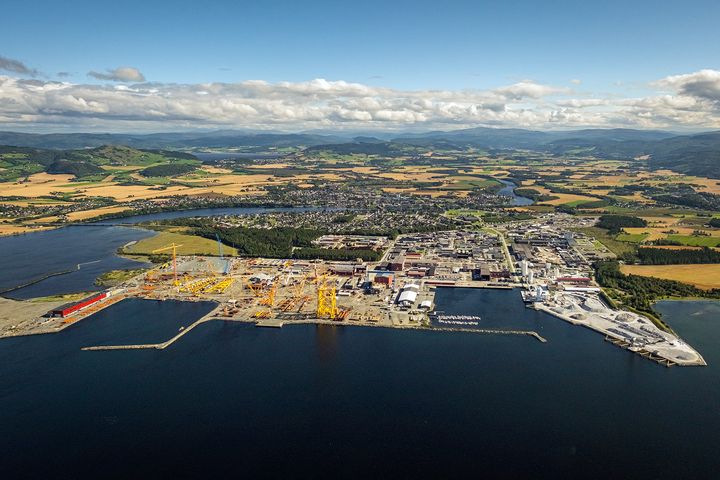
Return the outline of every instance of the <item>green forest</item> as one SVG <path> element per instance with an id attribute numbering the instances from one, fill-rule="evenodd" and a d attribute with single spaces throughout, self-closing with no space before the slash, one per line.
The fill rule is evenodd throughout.
<path id="1" fill-rule="evenodd" d="M 622 215 L 601 215 L 597 226 L 608 230 L 612 234 L 617 234 L 621 232 L 624 227 L 643 227 L 647 226 L 647 222 L 644 219 L 637 217 Z"/>
<path id="2" fill-rule="evenodd" d="M 706 247 L 699 249 L 667 249 L 640 247 L 637 251 L 637 258 L 641 264 L 654 265 L 702 264 L 720 263 L 720 252 Z"/>

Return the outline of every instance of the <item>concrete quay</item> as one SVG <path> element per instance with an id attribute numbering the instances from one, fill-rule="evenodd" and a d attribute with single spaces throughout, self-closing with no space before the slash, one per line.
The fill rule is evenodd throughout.
<path id="1" fill-rule="evenodd" d="M 647 318 L 631 312 L 613 310 L 605 305 L 595 296 L 562 293 L 557 295 L 547 304 L 536 304 L 534 308 L 573 324 L 583 326 L 602 334 L 608 342 L 665 366 L 707 366 L 706 362 L 699 352 L 673 334 L 659 329 Z"/>

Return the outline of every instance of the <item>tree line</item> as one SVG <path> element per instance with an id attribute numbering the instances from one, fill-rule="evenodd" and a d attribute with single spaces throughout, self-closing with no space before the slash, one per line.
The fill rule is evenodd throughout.
<path id="1" fill-rule="evenodd" d="M 635 228 L 642 227 L 646 227 L 647 223 L 644 219 L 637 217 L 622 215 L 602 215 L 599 219 L 597 226 L 608 230 L 612 234 L 617 234 L 621 232 L 623 228 L 628 227 Z"/>
<path id="2" fill-rule="evenodd" d="M 652 304 L 658 299 L 670 297 L 695 297 L 720 298 L 720 289 L 702 290 L 694 286 L 677 281 L 634 275 L 627 275 L 622 273 L 618 262 L 613 260 L 595 263 L 596 280 L 604 288 L 621 292 L 620 300 L 626 305 L 636 310 L 648 313 L 654 316 L 658 314 L 652 309 Z"/>
<path id="3" fill-rule="evenodd" d="M 637 257 L 640 263 L 650 265 L 665 265 L 688 264 L 705 264 L 720 263 L 720 252 L 706 247 L 699 249 L 666 249 L 646 247 L 640 247 L 637 251 Z"/>

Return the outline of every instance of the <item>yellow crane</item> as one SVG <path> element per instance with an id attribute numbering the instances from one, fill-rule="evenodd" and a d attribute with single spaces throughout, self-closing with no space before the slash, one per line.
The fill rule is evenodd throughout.
<path id="1" fill-rule="evenodd" d="M 334 284 L 328 286 L 327 278 L 327 274 L 318 280 L 317 295 L 317 308 L 316 313 L 317 317 L 321 319 L 323 318 L 336 319 L 339 313 L 337 307 L 336 288 Z"/>
<path id="2" fill-rule="evenodd" d="M 254 283 L 249 280 L 245 281 L 247 288 L 251 290 L 255 296 L 261 296 L 264 288 L 264 285 L 261 283 Z"/>
<path id="3" fill-rule="evenodd" d="M 277 283 L 273 283 L 271 287 L 269 289 L 265 297 L 261 299 L 259 303 L 266 306 L 271 307 L 275 306 L 274 305 L 275 299 L 275 295 L 277 288 Z"/>
<path id="4" fill-rule="evenodd" d="M 177 277 L 177 270 L 176 257 L 177 249 L 183 245 L 172 243 L 170 245 L 154 250 L 150 253 L 156 254 L 154 253 L 160 253 L 165 251 L 172 250 L 172 260 L 174 280 L 174 285 L 179 287 L 180 283 Z"/>

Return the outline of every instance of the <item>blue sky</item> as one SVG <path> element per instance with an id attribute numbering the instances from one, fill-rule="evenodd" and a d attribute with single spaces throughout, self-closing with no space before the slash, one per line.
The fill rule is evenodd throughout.
<path id="1" fill-rule="evenodd" d="M 464 1 L 316 1 L 232 2 L 142 1 L 109 2 L 87 1 L 42 2 L 4 0 L 0 42 L 0 55 L 41 71 L 43 80 L 61 80 L 78 84 L 102 84 L 106 81 L 88 77 L 87 72 L 131 66 L 141 71 L 147 81 L 165 84 L 233 83 L 256 79 L 272 83 L 284 81 L 298 83 L 320 78 L 400 90 L 490 90 L 528 80 L 543 85 L 574 88 L 580 96 L 640 96 L 654 93 L 649 84 L 673 75 L 720 69 L 720 2 L 707 0 L 673 1 Z M 58 77 L 57 72 L 70 72 L 70 76 Z"/>

